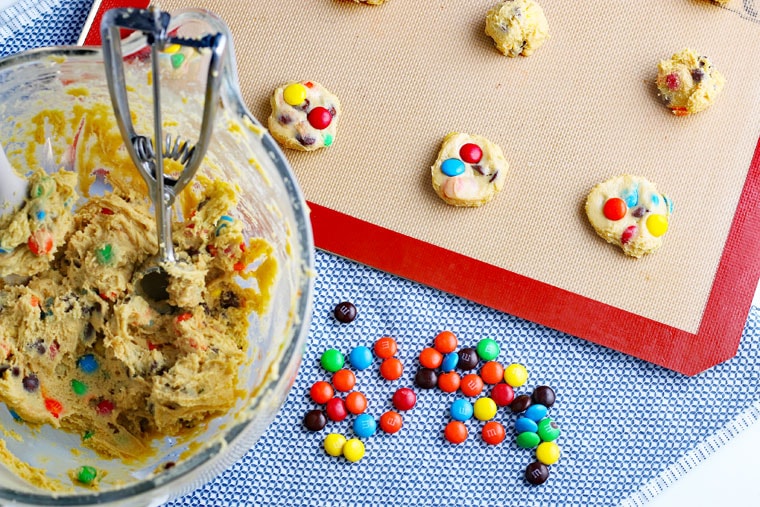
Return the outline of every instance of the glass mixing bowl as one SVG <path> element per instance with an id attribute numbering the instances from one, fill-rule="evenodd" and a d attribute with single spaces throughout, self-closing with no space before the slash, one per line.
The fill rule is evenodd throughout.
<path id="1" fill-rule="evenodd" d="M 250 317 L 248 363 L 241 367 L 241 397 L 229 413 L 213 420 L 204 431 L 189 439 L 167 437 L 154 441 L 155 457 L 133 463 L 103 459 L 80 445 L 80 437 L 45 426 L 35 430 L 13 420 L 9 411 L 0 408 L 0 422 L 8 450 L 26 463 L 46 471 L 47 476 L 71 485 L 67 472 L 86 464 L 108 472 L 96 491 L 76 486 L 71 493 L 51 493 L 37 488 L 0 466 L 0 504 L 22 505 L 158 505 L 203 485 L 239 459 L 261 436 L 282 405 L 297 372 L 310 323 L 313 282 L 313 245 L 307 206 L 285 156 L 264 128 L 253 118 L 241 100 L 231 44 L 223 76 L 213 138 L 198 175 L 220 177 L 238 185 L 240 202 L 235 215 L 242 220 L 245 238 L 264 238 L 272 245 L 279 267 L 267 311 Z M 69 115 L 84 103 L 111 104 L 100 49 L 61 47 L 29 51 L 0 60 L 0 138 L 12 164 L 27 167 L 30 160 L 38 160 L 46 169 L 61 166 L 79 173 L 87 190 L 94 194 L 103 190 L 98 172 L 107 160 L 89 160 L 86 151 L 97 145 L 103 158 L 108 158 L 108 141 L 120 136 L 114 123 L 107 121 L 98 128 L 79 128 L 80 138 L 72 144 L 72 133 L 49 126 L 42 135 L 24 127 L 39 111 L 52 108 Z M 170 124 L 166 130 L 190 140 L 197 139 L 202 108 L 194 101 L 204 90 L 203 56 L 188 53 L 183 66 L 168 54 L 162 101 L 164 120 Z M 140 106 L 141 99 L 149 96 L 145 38 L 135 34 L 124 41 L 123 48 L 131 94 L 129 103 L 138 114 L 135 124 L 137 132 L 152 136 L 150 115 L 141 113 L 151 105 Z M 189 10 L 172 14 L 172 29 L 184 37 L 224 31 L 231 38 L 223 21 L 205 11 Z M 121 145 L 110 155 L 124 159 L 126 152 Z M 51 151 L 55 165 L 45 164 Z M 135 185 L 139 187 L 139 174 L 135 172 Z"/>

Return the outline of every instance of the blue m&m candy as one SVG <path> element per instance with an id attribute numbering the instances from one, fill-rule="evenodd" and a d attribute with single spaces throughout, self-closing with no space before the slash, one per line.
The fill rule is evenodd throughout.
<path id="1" fill-rule="evenodd" d="M 375 434 L 377 428 L 377 424 L 373 416 L 366 414 L 361 414 L 353 421 L 353 430 L 356 435 L 361 438 L 367 438 Z"/>
<path id="2" fill-rule="evenodd" d="M 364 370 L 371 366 L 373 360 L 373 356 L 372 352 L 368 347 L 364 346 L 358 346 L 351 351 L 349 355 L 349 361 L 351 365 L 355 368 L 359 370 Z"/>
<path id="3" fill-rule="evenodd" d="M 527 418 L 537 422 L 546 417 L 548 410 L 544 405 L 538 404 L 533 404 L 526 410 L 524 416 Z"/>
<path id="4" fill-rule="evenodd" d="M 442 372 L 449 372 L 455 370 L 458 364 L 459 356 L 457 352 L 451 352 L 444 355 L 440 368 L 441 368 Z"/>
<path id="5" fill-rule="evenodd" d="M 446 176 L 453 177 L 459 176 L 465 172 L 465 166 L 464 162 L 457 158 L 450 158 L 443 161 L 441 165 L 441 170 Z"/>
<path id="6" fill-rule="evenodd" d="M 81 371 L 85 373 L 94 373 L 99 367 L 97 359 L 91 354 L 87 354 L 82 356 L 78 359 L 77 364 Z"/>
<path id="7" fill-rule="evenodd" d="M 466 421 L 472 418 L 474 411 L 473 405 L 467 400 L 463 399 L 457 399 L 452 405 L 450 410 L 451 412 L 451 417 L 455 420 L 462 421 Z"/>
<path id="8" fill-rule="evenodd" d="M 531 419 L 527 417 L 519 417 L 515 422 L 515 430 L 519 435 L 519 433 L 530 432 L 536 433 L 538 430 L 538 426 L 536 422 Z"/>

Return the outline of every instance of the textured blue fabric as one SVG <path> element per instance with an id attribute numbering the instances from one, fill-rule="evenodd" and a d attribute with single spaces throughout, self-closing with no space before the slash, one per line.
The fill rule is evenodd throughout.
<path id="1" fill-rule="evenodd" d="M 323 252 L 318 252 L 314 316 L 303 362 L 289 397 L 269 430 L 241 460 L 208 485 L 167 505 L 174 506 L 331 505 L 528 505 L 597 506 L 618 504 L 719 432 L 738 416 L 749 414 L 760 397 L 760 314 L 753 308 L 737 357 L 691 379 L 587 342 Z M 459 396 L 435 391 L 418 391 L 418 405 L 404 416 L 404 428 L 394 436 L 380 432 L 366 440 L 367 454 L 358 464 L 325 455 L 321 441 L 329 431 L 352 437 L 352 416 L 340 423 L 330 422 L 323 432 L 308 433 L 300 422 L 307 411 L 318 407 L 308 397 L 310 385 L 331 376 L 319 367 L 319 355 L 332 346 L 348 354 L 355 345 L 370 345 L 383 334 L 397 338 L 405 371 L 401 379 L 392 383 L 379 378 L 377 359 L 369 369 L 357 373 L 357 386 L 369 399 L 368 412 L 377 417 L 391 407 L 390 397 L 398 386 L 411 386 L 419 352 L 443 328 L 456 332 L 462 346 L 474 346 L 481 337 L 495 338 L 502 346 L 499 361 L 524 363 L 531 377 L 519 394 L 543 383 L 553 386 L 559 399 L 549 413 L 562 428 L 560 462 L 552 467 L 548 483 L 530 487 L 523 479 L 524 467 L 533 460 L 533 452 L 514 445 L 513 416 L 501 407 L 496 417 L 507 429 L 507 440 L 499 446 L 487 446 L 480 438 L 481 421 L 468 421 L 469 439 L 456 447 L 441 438 L 451 404 Z M 75 43 L 92 1 L 22 0 L 0 16 L 1 56 L 34 47 Z M 333 306 L 344 299 L 355 303 L 360 315 L 354 323 L 340 325 L 332 316 Z"/>
<path id="2" fill-rule="evenodd" d="M 303 361 L 290 395 L 271 427 L 247 455 L 206 487 L 167 505 L 176 506 L 207 505 L 559 505 L 576 506 L 616 505 L 760 399 L 760 339 L 757 308 L 752 311 L 737 357 L 692 379 L 602 347 L 323 252 L 318 252 L 314 319 Z M 316 380 L 330 380 L 331 376 L 318 365 L 321 353 L 332 346 L 347 355 L 354 346 L 371 344 L 384 334 L 396 337 L 405 371 L 401 379 L 392 383 L 379 378 L 377 358 L 371 368 L 357 373 L 357 386 L 369 399 L 368 412 L 378 417 L 391 407 L 391 396 L 397 387 L 412 386 L 419 352 L 442 329 L 454 330 L 462 346 L 474 346 L 480 338 L 492 337 L 501 344 L 500 362 L 520 362 L 529 369 L 529 381 L 517 393 L 528 393 L 535 386 L 548 383 L 557 393 L 557 402 L 550 412 L 563 431 L 557 441 L 563 451 L 546 484 L 531 487 L 522 476 L 535 454 L 514 445 L 514 415 L 500 407 L 496 419 L 507 428 L 507 439 L 500 446 L 487 446 L 479 436 L 483 423 L 471 419 L 467 424 L 470 434 L 466 442 L 456 447 L 444 441 L 442 433 L 451 403 L 462 395 L 418 390 L 418 405 L 404 416 L 404 427 L 393 436 L 381 432 L 365 440 L 367 454 L 358 464 L 326 455 L 321 442 L 328 432 L 338 432 L 351 439 L 353 415 L 340 423 L 330 422 L 322 432 L 312 433 L 303 428 L 302 419 L 306 412 L 319 407 L 309 399 L 309 389 Z M 360 316 L 351 324 L 339 324 L 332 316 L 333 306 L 344 299 L 355 303 Z"/>

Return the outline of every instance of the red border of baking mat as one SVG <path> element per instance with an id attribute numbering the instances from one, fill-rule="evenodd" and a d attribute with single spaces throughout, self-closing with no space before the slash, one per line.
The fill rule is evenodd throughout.
<path id="1" fill-rule="evenodd" d="M 757 145 L 698 331 L 690 333 L 565 290 L 393 231 L 311 202 L 311 220 L 317 247 L 385 271 L 570 334 L 688 375 L 693 375 L 735 356 L 760 274 L 760 184 L 760 140 Z M 145 7 L 149 2 L 142 0 L 102 0 L 95 16 L 84 44 L 100 44 L 99 26 L 102 11 L 115 7 Z"/>

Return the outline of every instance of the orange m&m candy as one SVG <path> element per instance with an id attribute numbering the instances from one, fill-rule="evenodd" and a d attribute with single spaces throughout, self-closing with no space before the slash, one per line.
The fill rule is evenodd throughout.
<path id="1" fill-rule="evenodd" d="M 452 421 L 447 424 L 444 430 L 444 436 L 446 440 L 453 444 L 459 444 L 465 441 L 468 435 L 468 431 L 464 423 L 460 421 Z"/>
<path id="2" fill-rule="evenodd" d="M 345 402 L 347 410 L 351 413 L 357 415 L 362 414 L 366 410 L 367 406 L 367 400 L 364 394 L 358 391 L 354 391 L 349 393 L 346 397 Z"/>
<path id="3" fill-rule="evenodd" d="M 380 428 L 385 432 L 390 434 L 395 433 L 399 431 L 403 425 L 403 420 L 401 415 L 396 412 L 392 411 L 386 411 L 380 418 Z"/>
<path id="4" fill-rule="evenodd" d="M 494 445 L 498 445 L 504 440 L 505 436 L 505 430 L 502 424 L 495 421 L 490 421 L 484 425 L 481 434 L 483 439 L 487 444 Z"/>
<path id="5" fill-rule="evenodd" d="M 403 372 L 403 365 L 399 359 L 392 357 L 386 359 L 381 363 L 380 368 L 380 373 L 383 378 L 390 381 L 397 380 L 402 376 Z"/>
<path id="6" fill-rule="evenodd" d="M 456 392 L 459 388 L 461 383 L 461 379 L 458 373 L 453 371 L 451 372 L 443 373 L 438 376 L 438 386 L 440 390 L 444 392 L 451 393 Z"/>
<path id="7" fill-rule="evenodd" d="M 382 359 L 386 359 L 394 356 L 397 352 L 397 344 L 395 340 L 391 337 L 386 336 L 377 340 L 374 345 L 374 351 L 375 355 Z"/>
<path id="8" fill-rule="evenodd" d="M 426 368 L 433 369 L 440 367 L 443 359 L 442 353 L 431 347 L 429 347 L 424 349 L 420 352 L 419 359 L 421 365 Z"/>
<path id="9" fill-rule="evenodd" d="M 460 388 L 462 392 L 465 396 L 472 397 L 478 396 L 482 392 L 484 385 L 484 383 L 480 376 L 476 374 L 466 374 L 461 380 Z"/>
<path id="10" fill-rule="evenodd" d="M 614 197 L 607 200 L 604 205 L 603 210 L 604 216 L 608 219 L 612 221 L 617 221 L 623 218 L 627 211 L 627 207 L 626 203 L 621 198 Z"/>
<path id="11" fill-rule="evenodd" d="M 324 404 L 331 399 L 334 395 L 334 391 L 332 386 L 328 382 L 322 381 L 318 381 L 312 385 L 310 391 L 310 395 L 314 402 L 320 404 Z"/>
<path id="12" fill-rule="evenodd" d="M 482 379 L 486 384 L 493 385 L 497 384 L 503 380 L 504 370 L 503 366 L 499 362 L 495 361 L 488 361 L 482 366 L 480 371 L 480 375 Z"/>
<path id="13" fill-rule="evenodd" d="M 442 331 L 435 337 L 434 342 L 434 346 L 436 350 L 443 354 L 449 353 L 455 351 L 458 345 L 458 341 L 456 337 L 453 332 L 449 331 Z"/>
<path id="14" fill-rule="evenodd" d="M 335 389 L 342 392 L 347 392 L 354 388 L 356 382 L 356 378 L 353 372 L 346 369 L 342 369 L 334 373 L 332 381 L 333 385 Z"/>

